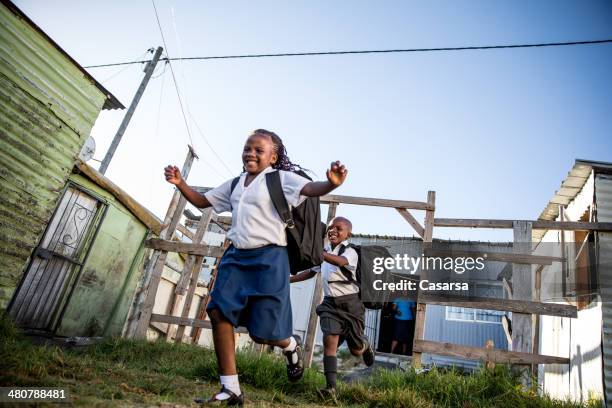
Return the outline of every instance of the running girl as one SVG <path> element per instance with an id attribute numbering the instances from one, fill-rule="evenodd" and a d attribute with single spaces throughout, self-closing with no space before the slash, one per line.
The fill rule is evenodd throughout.
<path id="1" fill-rule="evenodd" d="M 285 226 L 273 205 L 265 181 L 265 173 L 279 171 L 283 191 L 290 206 L 297 206 L 307 197 L 321 196 L 332 191 L 345 181 L 348 171 L 339 161 L 333 162 L 327 172 L 327 181 L 313 182 L 294 173 L 300 167 L 290 161 L 282 141 L 275 133 L 259 128 L 249 136 L 242 152 L 243 172 L 232 191 L 232 179 L 202 195 L 187 185 L 176 166 L 167 166 L 164 170 L 166 180 L 177 187 L 190 203 L 199 208 L 213 207 L 216 213 L 232 211 L 232 225 L 227 237 L 232 243 L 221 259 L 218 269 L 218 275 L 208 308 L 208 314 L 212 323 L 213 339 L 220 375 L 221 391 L 207 400 L 199 400 L 195 402 L 220 403 L 228 405 L 243 405 L 244 397 L 239 386 L 235 360 L 234 327 L 245 326 L 254 342 L 281 347 L 287 359 L 287 372 L 290 380 L 295 381 L 301 378 L 304 370 L 303 365 L 301 339 L 297 336 L 292 335 L 292 317 L 289 287 L 289 266 Z"/>

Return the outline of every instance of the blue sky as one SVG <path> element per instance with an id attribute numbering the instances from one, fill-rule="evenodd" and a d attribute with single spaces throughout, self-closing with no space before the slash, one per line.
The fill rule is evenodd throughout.
<path id="1" fill-rule="evenodd" d="M 337 194 L 424 201 L 428 190 L 437 190 L 437 217 L 536 219 L 577 158 L 612 161 L 612 44 L 508 50 L 224 60 L 174 63 L 175 74 L 187 108 L 193 143 L 201 159 L 194 165 L 189 182 L 213 187 L 241 171 L 240 150 L 251 129 L 266 128 L 277 132 L 284 140 L 292 160 L 312 170 L 322 178 L 330 161 L 340 159 L 349 167 L 349 178 Z M 603 1 L 503 1 L 369 2 L 360 1 L 310 2 L 189 2 L 157 0 L 157 7 L 171 57 L 263 53 L 463 46 L 571 41 L 612 38 L 612 3 Z M 83 66 L 140 59 L 147 48 L 162 44 L 151 1 L 68 2 L 16 1 L 19 7 Z M 183 162 L 189 140 L 170 74 L 159 65 L 106 175 L 159 216 L 163 216 L 173 189 L 162 180 L 163 165 Z M 412 236 L 412 229 L 393 209 L 340 206 L 338 213 L 351 218 L 357 232 Z M 127 106 L 142 78 L 142 66 L 90 69 L 91 73 Z M 91 132 L 97 143 L 96 158 L 102 159 L 124 113 L 104 111 Z M 510 239 L 510 231 L 434 229 L 434 237 L 489 240 Z M 227 171 L 214 155 L 196 127 L 232 171 Z"/>

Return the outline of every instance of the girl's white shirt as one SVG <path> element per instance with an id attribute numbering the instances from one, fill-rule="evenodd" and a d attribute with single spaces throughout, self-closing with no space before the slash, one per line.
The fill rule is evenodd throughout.
<path id="1" fill-rule="evenodd" d="M 256 248 L 272 244 L 282 246 L 287 246 L 285 226 L 273 204 L 266 183 L 265 174 L 275 171 L 272 167 L 268 167 L 256 176 L 246 188 L 244 184 L 247 173 L 241 174 L 238 182 L 233 192 L 231 192 L 231 179 L 204 194 L 216 213 L 232 212 L 232 225 L 227 236 L 236 248 L 245 249 Z M 311 181 L 290 171 L 279 170 L 282 188 L 288 203 L 291 207 L 297 206 L 305 200 L 305 196 L 300 195 L 302 188 Z"/>

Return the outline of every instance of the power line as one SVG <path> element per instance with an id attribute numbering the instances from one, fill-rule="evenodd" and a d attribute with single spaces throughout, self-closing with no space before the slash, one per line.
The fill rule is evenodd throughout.
<path id="1" fill-rule="evenodd" d="M 156 18 L 164 46 L 166 50 L 166 55 L 168 56 L 167 60 L 169 65 L 178 99 L 180 107 L 184 120 L 189 138 L 191 145 L 193 145 L 193 141 L 184 110 L 177 82 L 175 76 L 172 64 L 170 63 L 169 52 L 165 39 L 154 0 L 151 0 L 155 13 Z"/>
<path id="2" fill-rule="evenodd" d="M 225 56 L 204 56 L 173 58 L 165 58 L 165 60 L 172 61 L 206 60 L 223 59 L 265 58 L 270 57 L 286 57 L 309 56 L 339 55 L 362 54 L 399 53 L 427 52 L 456 51 L 484 50 L 497 49 L 533 48 L 540 47 L 569 46 L 612 43 L 612 39 L 606 39 L 602 40 L 596 40 L 546 43 L 520 44 L 508 45 L 473 46 L 455 47 L 425 48 L 396 49 L 378 50 L 337 51 L 315 52 L 264 54 L 229 55 Z M 149 61 L 131 61 L 126 62 L 85 66 L 85 68 L 98 68 L 134 64 L 143 63 Z"/>

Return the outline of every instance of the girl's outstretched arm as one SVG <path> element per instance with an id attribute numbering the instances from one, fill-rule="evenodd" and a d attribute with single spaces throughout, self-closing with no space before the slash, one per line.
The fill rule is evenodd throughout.
<path id="1" fill-rule="evenodd" d="M 321 196 L 327 194 L 332 191 L 343 183 L 347 177 L 348 171 L 340 161 L 334 161 L 326 173 L 327 181 L 310 182 L 303 187 L 300 193 L 302 195 L 312 197 Z"/>
<path id="2" fill-rule="evenodd" d="M 192 189 L 184 180 L 179 169 L 175 166 L 170 165 L 164 168 L 164 173 L 166 181 L 177 186 L 177 187 L 189 202 L 198 208 L 206 208 L 211 206 L 211 204 L 205 196 Z"/>

